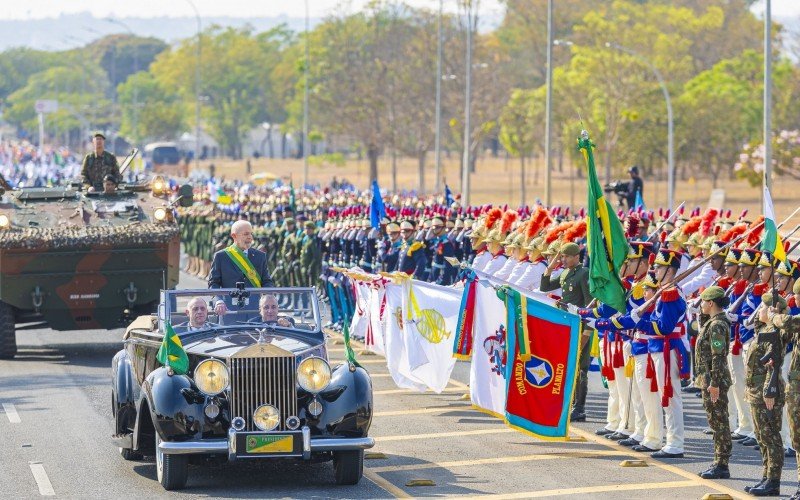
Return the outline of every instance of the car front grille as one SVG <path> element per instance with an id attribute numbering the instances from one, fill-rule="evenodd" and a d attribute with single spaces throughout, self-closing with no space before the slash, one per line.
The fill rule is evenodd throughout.
<path id="1" fill-rule="evenodd" d="M 294 356 L 283 356 L 279 357 L 247 358 L 233 358 L 228 361 L 231 375 L 231 418 L 239 416 L 246 420 L 245 431 L 260 431 L 253 423 L 253 413 L 260 406 L 264 404 L 270 404 L 276 407 L 280 413 L 281 417 L 280 423 L 275 430 L 288 430 L 285 423 L 288 416 L 297 416 L 296 372 Z"/>

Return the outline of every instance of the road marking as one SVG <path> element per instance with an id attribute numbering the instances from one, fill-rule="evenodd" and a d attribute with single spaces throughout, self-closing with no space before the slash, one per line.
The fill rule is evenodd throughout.
<path id="1" fill-rule="evenodd" d="M 434 393 L 434 391 L 429 390 L 423 391 L 419 391 L 408 389 L 387 389 L 383 390 L 373 391 L 373 395 L 405 394 L 419 394 Z M 441 392 L 463 392 L 463 388 L 453 387 L 447 387 Z"/>
<path id="2" fill-rule="evenodd" d="M 495 429 L 484 429 L 468 431 L 445 432 L 441 433 L 433 433 L 409 435 L 379 436 L 374 438 L 376 442 L 384 442 L 435 438 L 452 437 L 479 435 L 511 433 L 519 432 L 507 427 L 499 427 Z"/>
<path id="3" fill-rule="evenodd" d="M 701 478 L 694 473 L 684 470 L 679 467 L 667 464 L 656 459 L 648 457 L 642 457 L 642 460 L 651 465 L 673 473 L 682 477 L 686 478 L 695 483 L 696 486 L 702 486 L 710 488 L 722 493 L 726 493 L 737 499 L 748 499 L 750 496 L 711 480 Z M 613 449 L 615 448 L 593 434 L 576 427 L 571 427 L 570 430 L 575 433 L 584 437 L 588 440 L 607 448 Z"/>
<path id="4" fill-rule="evenodd" d="M 396 498 L 412 498 L 412 496 L 408 494 L 400 488 L 380 476 L 371 469 L 365 467 L 363 473 L 364 477 L 365 477 L 376 485 L 384 490 L 388 493 Z"/>
<path id="5" fill-rule="evenodd" d="M 21 420 L 15 407 L 14 403 L 3 403 L 2 406 L 5 413 L 10 423 L 21 423 Z"/>
<path id="6" fill-rule="evenodd" d="M 37 462 L 30 462 L 29 466 L 36 482 L 41 496 L 54 496 L 55 492 L 50 481 L 42 464 Z"/>
<path id="7" fill-rule="evenodd" d="M 619 456 L 633 456 L 632 452 L 627 452 L 623 450 L 586 450 L 588 451 L 565 452 L 538 454 L 518 456 L 499 457 L 445 462 L 429 462 L 417 464 L 401 465 L 378 467 L 370 468 L 374 472 L 379 473 L 399 471 L 409 471 L 422 470 L 434 468 L 441 468 L 448 469 L 454 467 L 461 467 L 496 464 L 525 462 L 530 461 L 577 458 L 589 458 Z"/>
<path id="8" fill-rule="evenodd" d="M 372 417 L 394 416 L 424 414 L 439 413 L 449 411 L 468 411 L 476 413 L 478 415 L 482 415 L 481 413 L 475 410 L 469 405 L 459 405 L 455 406 L 447 407 L 427 408 L 391 411 L 374 412 Z"/>
<path id="9" fill-rule="evenodd" d="M 493 499 L 491 500 L 528 498 L 534 498 L 554 496 L 561 496 L 581 494 L 590 494 L 598 492 L 634 491 L 638 490 L 651 489 L 684 488 L 697 486 L 694 481 L 672 481 L 670 482 L 619 484 L 571 488 L 521 492 L 506 494 L 488 495 L 465 497 L 466 498 Z"/>

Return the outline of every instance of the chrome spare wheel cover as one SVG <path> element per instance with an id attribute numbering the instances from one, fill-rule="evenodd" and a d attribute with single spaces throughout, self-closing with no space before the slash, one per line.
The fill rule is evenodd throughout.
<path id="1" fill-rule="evenodd" d="M 156 460 L 157 478 L 160 483 L 163 477 L 163 452 L 160 448 L 161 439 L 157 431 L 155 433 L 155 454 Z"/>

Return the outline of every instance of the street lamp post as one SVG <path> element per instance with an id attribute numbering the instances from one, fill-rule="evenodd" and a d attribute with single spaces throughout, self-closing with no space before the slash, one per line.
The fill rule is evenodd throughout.
<path id="1" fill-rule="evenodd" d="M 309 131 L 309 40 L 309 15 L 308 0 L 305 0 L 305 25 L 304 48 L 305 55 L 304 72 L 303 119 L 303 180 L 304 186 L 308 183 L 309 169 L 309 141 L 308 137 Z"/>
<path id="2" fill-rule="evenodd" d="M 770 190 L 772 186 L 771 178 L 772 170 L 771 120 L 772 60 L 771 37 L 771 0 L 765 0 L 764 23 L 764 63 L 763 122 L 764 162 L 764 175 L 763 182 L 766 189 Z"/>
<path id="3" fill-rule="evenodd" d="M 635 51 L 631 49 L 612 42 L 606 42 L 606 47 L 615 49 L 628 54 L 632 56 L 649 67 L 655 76 L 660 86 L 664 96 L 667 108 L 668 128 L 668 178 L 667 201 L 668 208 L 672 209 L 674 205 L 675 172 L 674 153 L 674 136 L 673 113 L 670 96 L 665 82 L 661 73 L 655 65 Z"/>
<path id="4" fill-rule="evenodd" d="M 436 102 L 435 129 L 435 169 L 434 192 L 440 192 L 441 166 L 441 140 L 440 136 L 441 132 L 441 82 L 443 78 L 442 71 L 443 42 L 442 37 L 443 27 L 442 29 L 443 15 L 443 0 L 439 0 L 439 7 L 437 27 L 437 54 L 436 77 L 436 94 L 435 98 Z"/>
<path id="5" fill-rule="evenodd" d="M 551 188 L 552 156 L 551 152 L 552 146 L 552 134 L 551 130 L 552 112 L 552 61 L 553 33 L 553 0 L 548 0 L 547 7 L 547 36 L 548 40 L 546 54 L 546 102 L 545 145 L 545 173 L 544 180 L 545 184 L 544 189 L 545 207 L 551 206 Z"/>
<path id="6" fill-rule="evenodd" d="M 197 38 L 196 57 L 195 86 L 195 136 L 195 149 L 194 153 L 195 161 L 195 168 L 199 170 L 200 131 L 200 113 L 201 99 L 200 100 L 201 89 L 201 18 L 198 10 L 192 0 L 186 0 L 195 12 L 197 26 L 196 31 Z"/>
<path id="7" fill-rule="evenodd" d="M 134 81 L 132 82 L 133 88 L 133 103 L 132 128 L 134 141 L 139 141 L 138 132 L 138 87 Z M 108 18 L 107 21 L 120 26 L 126 30 L 132 37 L 136 36 L 132 29 L 126 24 L 118 19 Z M 134 40 L 134 76 L 138 71 L 138 45 Z"/>
<path id="8" fill-rule="evenodd" d="M 462 205 L 466 207 L 470 202 L 470 144 L 471 92 L 472 66 L 472 48 L 473 28 L 474 20 L 473 9 L 471 0 L 466 0 L 465 6 L 467 21 L 467 35 L 466 58 L 465 73 L 466 71 L 464 122 L 464 146 L 462 168 Z"/>

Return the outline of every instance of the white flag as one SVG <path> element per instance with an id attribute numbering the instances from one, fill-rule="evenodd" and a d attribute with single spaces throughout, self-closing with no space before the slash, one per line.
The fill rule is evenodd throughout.
<path id="1" fill-rule="evenodd" d="M 505 347 L 506 327 L 506 311 L 504 302 L 498 298 L 494 289 L 487 280 L 480 278 L 476 284 L 474 332 L 470 377 L 470 393 L 472 404 L 501 418 L 505 418 L 506 384 L 504 376 L 506 359 Z"/>
<path id="2" fill-rule="evenodd" d="M 385 346 L 387 366 L 391 376 L 398 387 L 416 390 L 422 392 L 426 390 L 426 384 L 415 377 L 411 371 L 406 344 L 406 336 L 404 330 L 404 324 L 405 318 L 403 313 L 404 291 L 402 285 L 388 284 L 385 286 L 386 302 L 386 309 Z"/>
<path id="3" fill-rule="evenodd" d="M 368 350 L 382 356 L 386 356 L 384 334 L 385 329 L 388 322 L 391 317 L 386 306 L 384 286 L 371 287 L 369 298 L 369 313 L 370 323 L 365 340 L 365 345 Z"/>

